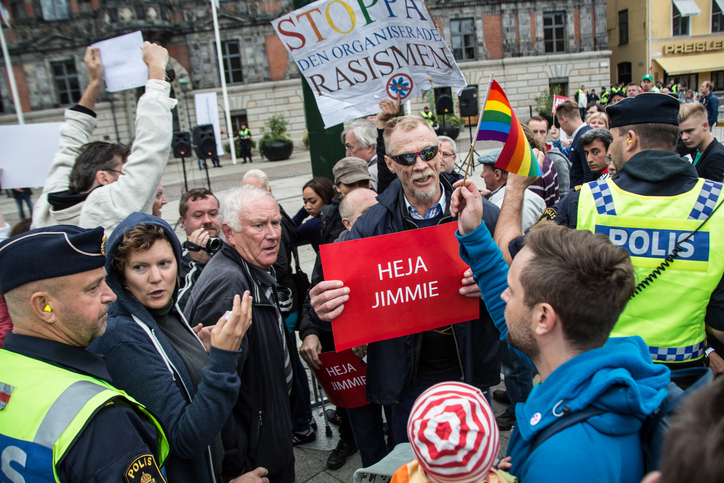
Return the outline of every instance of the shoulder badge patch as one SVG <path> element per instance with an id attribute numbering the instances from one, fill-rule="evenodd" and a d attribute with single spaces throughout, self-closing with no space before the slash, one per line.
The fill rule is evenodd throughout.
<path id="1" fill-rule="evenodd" d="M 124 473 L 124 481 L 127 483 L 166 483 L 153 456 L 149 454 L 145 454 L 138 457 L 131 462 Z"/>
<path id="2" fill-rule="evenodd" d="M 0 410 L 3 410 L 9 402 L 12 393 L 14 389 L 14 386 L 0 382 Z"/>
<path id="3" fill-rule="evenodd" d="M 575 185 L 574 191 L 580 191 L 582 189 L 582 185 L 577 185 L 576 187 Z"/>
<path id="4" fill-rule="evenodd" d="M 553 207 L 549 207 L 544 210 L 536 222 L 536 223 L 541 221 L 542 220 L 553 220 L 556 218 L 557 214 L 557 210 Z"/>

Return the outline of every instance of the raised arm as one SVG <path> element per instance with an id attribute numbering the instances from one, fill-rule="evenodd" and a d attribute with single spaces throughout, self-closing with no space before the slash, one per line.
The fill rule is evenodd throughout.
<path id="1" fill-rule="evenodd" d="M 131 153 L 123 169 L 125 174 L 115 182 L 91 192 L 81 214 L 79 226 L 86 227 L 102 226 L 109 232 L 131 213 L 136 212 L 150 213 L 156 193 L 169 157 L 172 134 L 172 110 L 178 101 L 169 98 L 170 84 L 165 81 L 165 70 L 169 57 L 166 48 L 146 42 L 142 48 L 144 61 L 149 68 L 149 78 L 144 95 L 139 99 L 135 123 L 135 137 Z"/>
<path id="2" fill-rule="evenodd" d="M 67 190 L 69 186 L 69 177 L 78 155 L 82 146 L 89 142 L 97 123 L 96 115 L 94 111 L 96 101 L 103 84 L 103 67 L 100 60 L 100 53 L 95 49 L 87 47 L 84 59 L 89 73 L 90 81 L 77 105 L 65 110 L 65 121 L 61 127 L 58 150 L 48 171 L 44 185 L 43 192 L 34 206 L 32 228 L 38 228 L 58 223 L 51 213 L 51 206 L 48 200 L 48 194 Z M 79 223 L 77 218 L 73 220 L 64 220 L 66 224 Z"/>
<path id="3" fill-rule="evenodd" d="M 89 46 L 86 50 L 84 61 L 87 66 L 90 80 L 78 104 L 79 105 L 91 110 L 95 110 L 95 105 L 103 85 L 104 68 L 101 62 L 100 50 Z"/>

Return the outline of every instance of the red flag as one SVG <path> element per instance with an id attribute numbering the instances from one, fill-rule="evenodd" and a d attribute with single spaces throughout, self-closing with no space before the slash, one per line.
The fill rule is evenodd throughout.
<path id="1" fill-rule="evenodd" d="M 554 115 L 556 114 L 557 106 L 561 104 L 566 101 L 572 101 L 572 99 L 562 96 L 558 95 L 554 95 L 553 103 L 552 108 L 552 114 Z"/>

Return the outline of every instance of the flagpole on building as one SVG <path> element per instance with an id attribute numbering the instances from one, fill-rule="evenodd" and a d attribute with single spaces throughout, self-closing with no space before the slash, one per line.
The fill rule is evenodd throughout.
<path id="1" fill-rule="evenodd" d="M 24 118 L 18 93 L 15 77 L 2 26 L 4 21 L 9 28 L 9 23 L 7 11 L 2 3 L 0 3 L 0 16 L 3 16 L 0 20 L 0 44 L 5 61 L 5 65 L 13 99 L 15 109 L 19 124 L 24 124 Z"/>
<path id="2" fill-rule="evenodd" d="M 473 157 L 474 152 L 475 144 L 480 127 L 482 121 L 485 108 L 491 88 L 494 74 L 491 73 L 488 84 L 485 98 L 482 104 L 476 128 L 474 131 L 475 138 L 474 136 L 471 140 L 471 145 L 469 153 L 463 180 L 463 185 L 464 187 L 468 174 L 469 170 Z"/>
<path id="3" fill-rule="evenodd" d="M 231 122 L 229 102 L 224 70 L 222 52 L 219 29 L 217 14 L 217 4 L 218 0 L 211 0 L 213 21 L 217 51 L 219 68 L 222 90 L 228 138 L 230 143 L 229 147 L 233 164 L 236 165 L 237 161 L 235 149 L 233 126 Z"/>

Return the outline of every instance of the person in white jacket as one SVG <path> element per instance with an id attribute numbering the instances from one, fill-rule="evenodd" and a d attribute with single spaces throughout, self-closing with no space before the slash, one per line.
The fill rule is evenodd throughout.
<path id="1" fill-rule="evenodd" d="M 138 102 L 135 124 L 135 139 L 131 150 L 122 145 L 100 142 L 89 143 L 97 122 L 93 109 L 103 84 L 103 69 L 99 50 L 88 47 L 84 59 L 89 71 L 90 81 L 78 104 L 65 111 L 65 123 L 61 126 L 59 147 L 48 173 L 43 191 L 35 206 L 32 228 L 61 224 L 76 225 L 87 228 L 103 226 L 107 235 L 132 212 L 150 213 L 169 155 L 172 137 L 172 110 L 178 101 L 169 97 L 170 85 L 165 79 L 165 71 L 169 57 L 166 49 L 146 41 L 142 47 L 143 59 L 149 71 L 145 93 Z"/>

